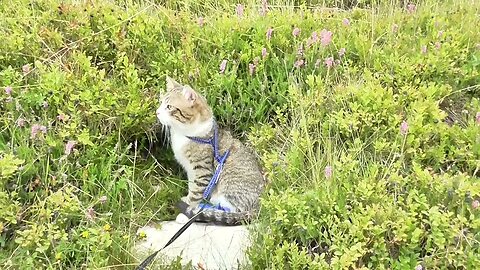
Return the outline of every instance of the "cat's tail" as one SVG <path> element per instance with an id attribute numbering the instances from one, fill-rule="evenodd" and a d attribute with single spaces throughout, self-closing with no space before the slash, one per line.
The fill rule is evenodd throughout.
<path id="1" fill-rule="evenodd" d="M 208 222 L 219 225 L 233 226 L 240 225 L 243 223 L 249 223 L 255 215 L 257 211 L 230 212 L 217 209 L 213 208 L 207 208 L 209 209 L 204 209 L 202 213 L 196 218 L 196 221 L 201 222 Z M 197 213 L 191 210 L 186 210 L 188 205 L 184 203 L 181 203 L 177 205 L 180 209 L 183 214 L 190 218 Z"/>

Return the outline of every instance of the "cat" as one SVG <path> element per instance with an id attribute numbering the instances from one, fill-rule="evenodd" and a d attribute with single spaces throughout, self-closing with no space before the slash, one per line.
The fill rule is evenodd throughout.
<path id="1" fill-rule="evenodd" d="M 205 189 L 212 178 L 219 163 L 214 156 L 213 144 L 199 142 L 213 138 L 215 132 L 218 132 L 218 154 L 223 155 L 228 149 L 229 153 L 220 174 L 219 181 L 212 191 L 209 205 L 214 207 L 208 207 L 197 217 L 196 221 L 207 222 L 225 225 L 238 225 L 244 222 L 249 222 L 258 212 L 260 205 L 260 197 L 265 187 L 266 182 L 254 153 L 237 139 L 233 138 L 230 132 L 218 128 L 211 108 L 204 97 L 188 85 L 183 85 L 167 76 L 166 81 L 166 93 L 160 98 L 160 105 L 156 112 L 157 117 L 162 124 L 169 129 L 171 146 L 173 150 L 175 158 L 187 173 L 188 181 L 188 193 L 177 205 L 182 212 L 177 216 L 177 221 L 184 223 L 191 217 L 199 211 Z"/>

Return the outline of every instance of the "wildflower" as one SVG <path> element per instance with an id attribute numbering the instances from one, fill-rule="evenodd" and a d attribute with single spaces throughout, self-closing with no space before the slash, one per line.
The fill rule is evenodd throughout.
<path id="1" fill-rule="evenodd" d="M 422 270 L 423 269 L 422 264 L 421 266 L 420 264 L 416 266 L 415 269 L 416 270 Z"/>
<path id="2" fill-rule="evenodd" d="M 111 225 L 109 224 L 105 224 L 103 227 L 104 230 L 106 231 L 110 231 L 111 229 Z"/>
<path id="3" fill-rule="evenodd" d="M 250 63 L 249 66 L 249 73 L 252 77 L 255 72 L 256 70 L 256 65 L 254 63 Z"/>
<path id="4" fill-rule="evenodd" d="M 326 166 L 324 171 L 325 177 L 326 179 L 330 179 L 332 176 L 333 171 L 331 166 L 327 165 L 329 166 Z"/>
<path id="5" fill-rule="evenodd" d="M 18 118 L 16 122 L 17 127 L 24 127 L 25 123 L 25 119 L 23 118 Z"/>
<path id="6" fill-rule="evenodd" d="M 224 73 L 226 68 L 227 62 L 228 61 L 224 59 L 221 63 L 219 67 L 219 71 L 222 75 Z"/>
<path id="7" fill-rule="evenodd" d="M 476 115 L 476 123 L 480 125 L 480 112 L 477 112 Z"/>
<path id="8" fill-rule="evenodd" d="M 49 107 L 47 106 L 49 106 L 47 101 L 45 101 L 42 103 L 42 107 L 45 109 Z"/>
<path id="9" fill-rule="evenodd" d="M 44 134 L 46 133 L 47 129 L 45 126 L 37 124 L 33 124 L 35 125 L 32 125 L 31 130 L 31 139 L 36 138 L 36 137 L 40 131 L 41 132 Z"/>
<path id="10" fill-rule="evenodd" d="M 333 33 L 330 31 L 323 29 L 320 34 L 321 38 L 321 43 L 323 46 L 327 46 L 332 40 Z"/>
<path id="11" fill-rule="evenodd" d="M 197 20 L 198 25 L 201 27 L 203 27 L 205 22 L 203 17 L 199 17 Z"/>
<path id="12" fill-rule="evenodd" d="M 399 26 L 397 24 L 393 24 L 392 27 L 392 32 L 395 33 L 398 31 Z"/>
<path id="13" fill-rule="evenodd" d="M 406 135 L 408 131 L 409 127 L 407 122 L 405 121 L 403 121 L 400 126 L 400 132 L 402 135 Z"/>
<path id="14" fill-rule="evenodd" d="M 7 95 L 11 95 L 12 91 L 12 87 L 8 86 L 6 87 L 5 88 L 5 92 Z"/>
<path id="15" fill-rule="evenodd" d="M 266 48 L 264 48 L 266 47 L 262 48 L 262 53 L 261 51 L 262 57 L 264 59 L 267 57 L 268 53 Z"/>
<path id="16" fill-rule="evenodd" d="M 273 29 L 272 28 L 268 28 L 266 34 L 267 41 L 268 40 L 270 40 L 273 32 Z"/>
<path id="17" fill-rule="evenodd" d="M 327 68 L 329 68 L 333 67 L 334 63 L 334 59 L 333 57 L 329 57 L 325 59 L 324 62 Z"/>
<path id="18" fill-rule="evenodd" d="M 313 31 L 311 36 L 307 41 L 307 47 L 309 47 L 313 44 L 318 42 L 319 40 L 318 33 L 315 31 Z"/>
<path id="19" fill-rule="evenodd" d="M 416 5 L 414 4 L 408 4 L 407 7 L 407 11 L 410 13 L 414 13 L 416 10 Z"/>
<path id="20" fill-rule="evenodd" d="M 262 0 L 261 13 L 262 16 L 266 16 L 268 11 L 268 5 L 267 0 Z"/>
<path id="21" fill-rule="evenodd" d="M 427 53 L 427 49 L 426 45 L 422 45 L 421 47 L 421 51 L 424 55 L 425 54 Z"/>
<path id="22" fill-rule="evenodd" d="M 30 69 L 30 65 L 27 64 L 22 67 L 22 72 L 23 70 L 24 75 L 30 72 L 31 68 Z"/>
<path id="23" fill-rule="evenodd" d="M 66 118 L 67 118 L 65 114 L 62 113 L 58 115 L 57 118 L 59 120 L 63 122 L 65 122 Z"/>
<path id="24" fill-rule="evenodd" d="M 438 36 L 439 38 L 443 36 L 444 32 L 443 30 L 442 30 L 438 32 Z"/>
<path id="25" fill-rule="evenodd" d="M 244 13 L 244 6 L 241 4 L 237 4 L 236 9 L 236 13 L 238 17 L 242 17 Z"/>
<path id="26" fill-rule="evenodd" d="M 474 200 L 472 203 L 472 207 L 473 209 L 477 209 L 480 205 L 480 202 L 478 200 Z"/>
<path id="27" fill-rule="evenodd" d="M 338 54 L 340 57 L 344 56 L 344 55 L 346 51 L 346 49 L 345 48 L 341 48 L 338 53 Z"/>
<path id="28" fill-rule="evenodd" d="M 95 212 L 93 208 L 91 207 L 90 207 L 86 210 L 85 214 L 85 218 L 86 216 L 87 220 L 93 220 L 95 217 Z"/>
<path id="29" fill-rule="evenodd" d="M 350 26 L 350 22 L 348 18 L 344 18 L 342 21 L 343 25 L 346 26 Z"/>
<path id="30" fill-rule="evenodd" d="M 297 60 L 294 64 L 294 67 L 299 68 L 303 67 L 305 65 L 305 61 L 302 59 Z"/>
<path id="31" fill-rule="evenodd" d="M 71 152 L 76 144 L 77 144 L 77 142 L 72 140 L 70 140 L 66 143 L 65 148 L 65 155 L 67 155 L 67 156 L 71 154 Z"/>
<path id="32" fill-rule="evenodd" d="M 103 195 L 105 196 L 101 196 L 99 199 L 99 202 L 102 204 L 106 203 L 107 199 L 107 196 Z"/>
<path id="33" fill-rule="evenodd" d="M 441 43 L 437 41 L 436 43 L 435 41 L 435 47 L 438 51 L 441 47 Z"/>
<path id="34" fill-rule="evenodd" d="M 297 50 L 297 54 L 299 57 L 303 56 L 304 52 L 304 49 L 302 44 L 300 44 Z"/>
<path id="35" fill-rule="evenodd" d="M 301 31 L 298 27 L 295 27 L 292 32 L 292 34 L 294 37 L 298 37 Z"/>

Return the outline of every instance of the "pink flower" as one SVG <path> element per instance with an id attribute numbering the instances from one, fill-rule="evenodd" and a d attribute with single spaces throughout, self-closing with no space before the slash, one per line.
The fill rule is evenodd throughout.
<path id="1" fill-rule="evenodd" d="M 66 143 L 65 148 L 65 155 L 69 156 L 74 147 L 77 143 L 78 142 L 70 140 Z"/>
<path id="2" fill-rule="evenodd" d="M 252 77 L 255 72 L 256 70 L 256 65 L 254 63 L 250 63 L 249 66 L 249 73 Z"/>
<path id="3" fill-rule="evenodd" d="M 236 9 L 236 13 L 238 17 L 242 17 L 244 13 L 244 6 L 241 4 L 237 4 Z"/>
<path id="4" fill-rule="evenodd" d="M 438 51 L 441 47 L 441 43 L 437 41 L 436 43 L 435 41 L 435 47 Z"/>
<path id="5" fill-rule="evenodd" d="M 268 12 L 268 5 L 267 0 L 262 0 L 261 13 L 262 16 L 266 16 Z"/>
<path id="6" fill-rule="evenodd" d="M 224 73 L 227 65 L 227 60 L 224 59 L 221 63 L 219 67 L 219 71 L 222 75 Z"/>
<path id="7" fill-rule="evenodd" d="M 99 202 L 102 204 L 104 204 L 107 200 L 107 196 L 102 196 L 99 198 Z"/>
<path id="8" fill-rule="evenodd" d="M 324 62 L 327 68 L 329 68 L 333 67 L 334 63 L 334 59 L 333 57 L 329 57 L 325 59 Z"/>
<path id="9" fill-rule="evenodd" d="M 66 118 L 66 115 L 62 113 L 63 114 L 59 114 L 57 117 L 57 119 L 63 122 L 65 122 Z"/>
<path id="10" fill-rule="evenodd" d="M 428 53 L 427 52 L 427 46 L 426 45 L 422 45 L 421 48 L 421 52 L 424 54 Z"/>
<path id="11" fill-rule="evenodd" d="M 266 34 L 267 41 L 268 40 L 270 40 L 273 32 L 273 29 L 272 28 L 268 28 Z"/>
<path id="12" fill-rule="evenodd" d="M 410 13 L 414 13 L 416 10 L 416 5 L 414 4 L 408 4 L 407 7 L 407 11 Z"/>
<path id="13" fill-rule="evenodd" d="M 309 47 L 313 44 L 318 42 L 319 40 L 318 33 L 315 31 L 313 31 L 311 36 L 307 41 L 307 47 Z"/>
<path id="14" fill-rule="evenodd" d="M 475 209 L 479 208 L 480 206 L 480 202 L 478 200 L 474 200 L 472 203 L 472 208 Z"/>
<path id="15" fill-rule="evenodd" d="M 27 64 L 22 67 L 22 72 L 23 70 L 24 75 L 30 72 L 31 68 L 30 69 L 30 65 Z"/>
<path id="16" fill-rule="evenodd" d="M 11 95 L 12 91 L 12 87 L 8 86 L 6 87 L 5 88 L 5 92 L 7 95 Z"/>
<path id="17" fill-rule="evenodd" d="M 438 32 L 438 37 L 442 37 L 444 33 L 444 31 L 442 30 Z"/>
<path id="18" fill-rule="evenodd" d="M 402 135 L 406 135 L 408 131 L 409 127 L 408 123 L 405 121 L 403 121 L 400 126 L 400 132 Z"/>
<path id="19" fill-rule="evenodd" d="M 348 18 L 344 18 L 342 21 L 343 25 L 346 26 L 350 26 L 350 22 Z"/>
<path id="20" fill-rule="evenodd" d="M 197 24 L 201 27 L 203 27 L 205 22 L 203 17 L 199 17 L 197 20 Z"/>
<path id="21" fill-rule="evenodd" d="M 261 55 L 262 53 L 262 58 L 265 59 L 267 57 L 268 53 L 266 48 L 264 48 L 266 47 L 262 48 Z"/>
<path id="22" fill-rule="evenodd" d="M 397 24 L 393 24 L 392 27 L 392 32 L 395 33 L 398 31 L 399 26 Z"/>
<path id="23" fill-rule="evenodd" d="M 332 167 L 328 165 L 329 166 L 326 166 L 324 171 L 325 177 L 326 179 L 330 179 L 332 176 L 333 172 Z"/>
<path id="24" fill-rule="evenodd" d="M 297 60 L 294 64 L 294 67 L 299 68 L 303 67 L 305 65 L 305 61 L 302 59 Z"/>
<path id="25" fill-rule="evenodd" d="M 31 128 L 31 137 L 33 140 L 37 136 L 39 132 L 42 132 L 44 135 L 47 131 L 47 128 L 45 126 L 37 124 L 33 124 Z"/>
<path id="26" fill-rule="evenodd" d="M 49 107 L 47 106 L 49 106 L 47 101 L 44 101 L 42 104 L 43 108 L 45 108 L 45 109 Z"/>
<path id="27" fill-rule="evenodd" d="M 476 115 L 476 123 L 480 125 L 480 112 L 477 112 Z"/>
<path id="28" fill-rule="evenodd" d="M 90 221 L 94 219 L 95 217 L 95 212 L 93 208 L 91 207 L 90 207 L 86 210 L 85 214 L 85 218 L 86 216 L 87 220 L 91 220 Z"/>
<path id="29" fill-rule="evenodd" d="M 16 122 L 16 125 L 19 127 L 24 127 L 25 123 L 25 119 L 23 118 L 18 118 Z"/>
<path id="30" fill-rule="evenodd" d="M 338 54 L 340 57 L 344 56 L 344 55 L 346 51 L 346 49 L 345 48 L 341 48 L 338 53 Z"/>
<path id="31" fill-rule="evenodd" d="M 294 37 L 298 37 L 301 31 L 299 28 L 295 27 L 292 32 L 292 34 Z"/>
<path id="32" fill-rule="evenodd" d="M 321 38 L 321 43 L 323 46 L 327 46 L 332 40 L 333 33 L 330 31 L 323 29 L 320 34 Z"/>
<path id="33" fill-rule="evenodd" d="M 423 270 L 422 264 L 421 266 L 420 264 L 416 266 L 415 269 L 416 270 Z"/>

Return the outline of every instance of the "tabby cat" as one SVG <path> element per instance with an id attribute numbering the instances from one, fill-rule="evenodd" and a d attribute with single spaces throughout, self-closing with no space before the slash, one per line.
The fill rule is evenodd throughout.
<path id="1" fill-rule="evenodd" d="M 237 139 L 233 138 L 229 131 L 218 129 L 211 109 L 204 97 L 187 85 L 183 85 L 167 76 L 166 83 L 167 93 L 162 97 L 160 106 L 156 112 L 158 118 L 163 125 L 169 129 L 172 148 L 176 159 L 186 172 L 188 177 L 188 195 L 182 198 L 178 205 L 182 213 L 177 216 L 177 221 L 184 222 L 199 211 L 203 193 L 215 172 L 218 162 L 215 158 L 212 144 L 198 142 L 201 140 L 209 140 L 217 130 L 218 138 L 218 149 L 221 156 L 228 150 L 230 151 L 222 170 L 217 184 L 213 189 L 210 199 L 210 205 L 217 206 L 207 208 L 198 216 L 197 221 L 209 222 L 227 225 L 237 225 L 243 222 L 248 222 L 259 210 L 259 198 L 265 187 L 265 182 L 259 165 L 254 154 Z"/>

